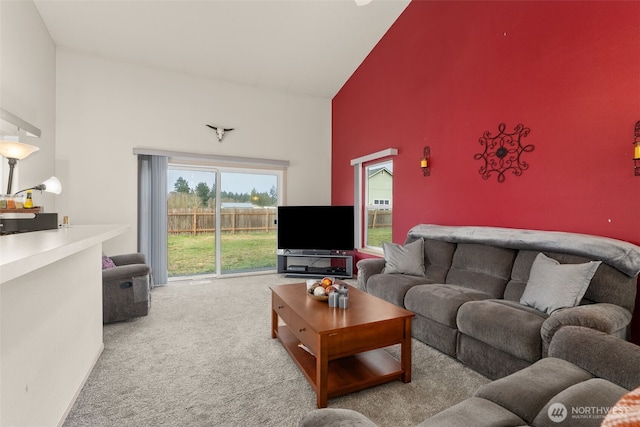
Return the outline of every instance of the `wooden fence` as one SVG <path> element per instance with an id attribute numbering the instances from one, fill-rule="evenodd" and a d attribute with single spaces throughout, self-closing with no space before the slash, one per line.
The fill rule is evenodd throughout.
<path id="1" fill-rule="evenodd" d="M 392 210 L 388 209 L 368 209 L 368 220 L 369 228 L 390 228 L 392 225 Z"/>
<path id="2" fill-rule="evenodd" d="M 276 227 L 275 220 L 277 216 L 277 210 L 272 208 L 221 208 L 221 232 L 225 233 L 234 234 L 241 232 L 254 232 L 259 231 L 266 232 L 275 231 Z M 215 232 L 215 214 L 214 210 L 206 208 L 197 208 L 193 209 L 170 209 L 168 213 L 168 234 L 190 234 L 211 233 Z"/>
<path id="3" fill-rule="evenodd" d="M 277 228 L 275 221 L 277 217 L 277 210 L 272 208 L 221 208 L 221 232 L 232 234 L 244 232 L 275 232 Z M 215 212 L 208 208 L 196 208 L 192 209 L 170 209 L 168 213 L 168 234 L 192 234 L 211 233 L 215 232 Z M 391 228 L 392 210 L 371 210 L 368 212 L 370 228 Z"/>

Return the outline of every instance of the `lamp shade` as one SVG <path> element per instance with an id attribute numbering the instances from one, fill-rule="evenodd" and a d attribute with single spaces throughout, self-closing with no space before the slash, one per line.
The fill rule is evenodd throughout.
<path id="1" fill-rule="evenodd" d="M 60 183 L 59 179 L 54 176 L 52 176 L 52 177 L 45 181 L 37 187 L 42 187 L 42 190 L 55 194 L 60 194 L 62 190 L 61 181 Z"/>
<path id="2" fill-rule="evenodd" d="M 3 157 L 19 160 L 21 160 L 27 157 L 34 152 L 38 151 L 39 147 L 11 140 L 6 137 L 0 140 L 0 155 L 5 156 Z"/>

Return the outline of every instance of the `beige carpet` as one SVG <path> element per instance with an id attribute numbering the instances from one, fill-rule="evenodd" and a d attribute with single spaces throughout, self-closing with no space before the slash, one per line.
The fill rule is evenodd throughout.
<path id="1" fill-rule="evenodd" d="M 175 282 L 153 289 L 151 313 L 146 317 L 104 326 L 104 351 L 63 426 L 119 426 L 296 426 L 305 413 L 315 408 L 315 394 L 303 375 L 280 344 L 270 336 L 270 285 L 300 281 L 273 275 L 217 279 L 195 282 Z M 329 407 L 355 409 L 365 414 L 381 426 L 414 426 L 429 416 L 466 398 L 488 380 L 449 357 L 413 340 L 412 383 L 406 384 L 398 381 L 330 400 Z M 397 355 L 397 347 L 388 350 Z"/>

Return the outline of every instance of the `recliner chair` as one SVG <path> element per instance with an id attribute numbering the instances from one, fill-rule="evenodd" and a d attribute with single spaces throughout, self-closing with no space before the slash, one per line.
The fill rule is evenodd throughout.
<path id="1" fill-rule="evenodd" d="M 151 299 L 150 291 L 153 287 L 153 281 L 150 267 L 146 262 L 146 256 L 141 253 L 126 254 L 108 257 L 106 262 L 113 261 L 114 266 L 105 268 L 104 257 L 102 274 L 103 280 L 103 324 L 126 320 L 147 315 L 149 311 Z"/>

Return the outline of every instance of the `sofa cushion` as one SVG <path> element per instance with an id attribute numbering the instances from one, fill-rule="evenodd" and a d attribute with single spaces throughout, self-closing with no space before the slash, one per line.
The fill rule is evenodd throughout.
<path id="1" fill-rule="evenodd" d="M 515 250 L 485 245 L 469 243 L 462 243 L 457 245 L 453 258 L 451 267 L 446 278 L 446 283 L 470 287 L 485 292 L 495 298 L 502 298 L 505 287 L 510 277 L 513 262 L 516 254 Z"/>
<path id="2" fill-rule="evenodd" d="M 531 268 L 527 285 L 519 303 L 532 307 L 549 314 L 558 309 L 577 306 L 582 299 L 601 261 L 593 261 L 582 264 L 562 264 L 540 252 L 536 257 Z"/>
<path id="3" fill-rule="evenodd" d="M 532 363 L 541 358 L 542 342 L 540 332 L 541 326 L 548 316 L 544 313 L 529 307 L 511 301 L 491 299 L 480 301 L 473 301 L 463 304 L 458 311 L 457 325 L 460 332 L 499 349 L 507 353 Z"/>
<path id="4" fill-rule="evenodd" d="M 551 358 L 545 358 L 526 368 L 482 386 L 473 395 L 488 400 L 508 409 L 530 424 L 544 406 L 557 394 L 574 385 L 593 378 L 591 374 L 577 366 L 561 359 Z"/>
<path id="5" fill-rule="evenodd" d="M 529 273 L 532 265 L 536 257 L 540 252 L 539 251 L 519 250 L 514 261 L 511 274 L 511 278 L 505 289 L 504 295 L 504 299 L 515 301 L 519 302 L 521 298 L 529 278 Z"/>
<path id="6" fill-rule="evenodd" d="M 423 284 L 427 281 L 425 277 L 397 274 L 377 274 L 370 277 L 367 283 L 367 293 L 378 297 L 401 307 L 404 307 L 405 295 L 409 289 L 418 285 Z"/>
<path id="7" fill-rule="evenodd" d="M 471 301 L 490 299 L 492 297 L 484 292 L 462 286 L 437 284 L 424 285 L 416 286 L 408 290 L 405 297 L 404 306 L 415 313 L 452 328 L 457 328 L 456 321 L 458 309 L 464 303 Z"/>
<path id="8" fill-rule="evenodd" d="M 581 427 L 600 426 L 610 408 L 625 394 L 627 390 L 609 381 L 599 378 L 593 378 L 567 388 L 551 398 L 533 421 L 534 426 L 548 427 L 560 425 L 577 425 Z"/>
<path id="9" fill-rule="evenodd" d="M 419 276 L 424 276 L 425 269 L 424 262 L 424 242 L 422 238 L 405 245 L 387 242 L 382 242 L 385 262 L 385 265 L 383 273 L 388 274 L 405 274 Z"/>
<path id="10" fill-rule="evenodd" d="M 456 248 L 456 244 L 452 243 L 430 239 L 424 239 L 425 276 L 428 279 L 429 283 L 445 283 L 447 274 L 451 266 L 452 261 Z"/>

